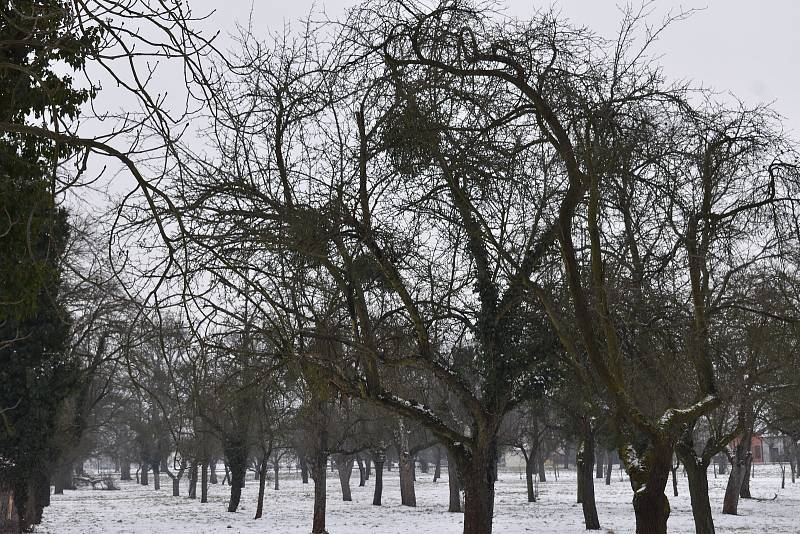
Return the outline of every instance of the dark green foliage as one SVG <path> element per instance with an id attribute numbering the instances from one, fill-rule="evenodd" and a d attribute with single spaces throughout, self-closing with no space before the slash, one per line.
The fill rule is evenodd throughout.
<path id="1" fill-rule="evenodd" d="M 41 510 L 49 501 L 49 476 L 58 453 L 55 431 L 58 411 L 64 399 L 73 392 L 78 380 L 76 363 L 65 358 L 65 348 L 69 331 L 68 318 L 60 299 L 62 262 L 68 236 L 67 213 L 56 204 L 59 170 L 63 161 L 76 153 L 76 148 L 30 135 L 4 134 L 0 136 L 0 414 L 0 479 L 12 487 L 21 529 L 28 529 L 41 518 Z M 65 121 L 76 120 L 81 105 L 94 95 L 94 89 L 75 89 L 69 71 L 80 71 L 99 43 L 100 31 L 80 29 L 70 11 L 71 3 L 57 0 L 5 0 L 0 8 L 0 122 L 43 127 L 64 131 Z"/>
<path id="2" fill-rule="evenodd" d="M 5 0 L 0 8 L 0 122 L 41 126 L 77 118 L 80 106 L 94 95 L 95 89 L 75 89 L 71 75 L 62 73 L 64 63 L 76 71 L 83 68 L 86 58 L 96 47 L 100 38 L 99 30 L 78 30 L 70 12 L 69 3 L 55 0 Z M 39 288 L 53 276 L 54 252 L 52 246 L 34 246 L 32 241 L 53 232 L 55 175 L 58 163 L 76 151 L 73 147 L 30 135 L 4 134 L 0 136 L 0 282 L 0 321 L 10 317 L 21 319 L 33 315 L 39 298 Z M 61 65 L 56 73 L 56 63 Z"/>

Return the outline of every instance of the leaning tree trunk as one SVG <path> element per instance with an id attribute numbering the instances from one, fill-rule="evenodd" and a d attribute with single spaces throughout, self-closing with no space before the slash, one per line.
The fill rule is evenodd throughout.
<path id="1" fill-rule="evenodd" d="M 739 454 L 739 447 L 737 444 L 737 450 L 731 463 L 729 476 L 724 497 L 722 513 L 728 515 L 738 515 L 738 504 L 741 487 L 747 465 L 747 460 L 745 456 Z"/>
<path id="2" fill-rule="evenodd" d="M 385 457 L 385 451 L 375 451 L 372 456 L 374 461 L 375 473 L 375 481 L 374 488 L 373 505 L 377 506 L 381 506 L 383 484 L 382 480 Z"/>
<path id="3" fill-rule="evenodd" d="M 594 455 L 595 446 L 594 439 L 594 430 L 591 428 L 589 418 L 585 416 L 581 418 L 582 434 L 577 456 L 577 475 L 579 482 L 579 496 L 583 512 L 586 530 L 600 530 L 600 525 L 596 506 L 594 490 L 593 465 L 595 460 Z"/>
<path id="4" fill-rule="evenodd" d="M 709 465 L 709 460 L 695 459 L 698 461 L 692 461 L 688 458 L 683 461 L 688 479 L 690 498 L 695 527 L 696 534 L 715 534 L 715 530 L 709 498 L 709 492 L 707 474 L 707 469 Z"/>
<path id="5" fill-rule="evenodd" d="M 254 519 L 258 519 L 262 517 L 265 490 L 266 481 L 267 463 L 267 458 L 263 458 L 260 465 L 259 470 L 259 484 L 257 505 L 257 509 L 255 514 Z"/>
<path id="6" fill-rule="evenodd" d="M 752 454 L 748 454 L 740 491 L 740 498 L 748 499 L 752 498 L 750 490 L 750 480 L 752 472 L 753 466 L 753 458 Z"/>
<path id="7" fill-rule="evenodd" d="M 352 495 L 350 485 L 350 480 L 352 473 L 354 461 L 353 457 L 346 457 L 342 455 L 338 455 L 335 459 L 335 465 L 339 476 L 342 493 L 342 501 L 352 501 Z"/>

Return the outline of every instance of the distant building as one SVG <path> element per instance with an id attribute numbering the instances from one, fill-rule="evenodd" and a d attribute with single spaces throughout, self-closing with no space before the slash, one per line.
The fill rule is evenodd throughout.
<path id="1" fill-rule="evenodd" d="M 754 434 L 751 439 L 751 451 L 753 458 L 753 463 L 757 464 L 772 463 L 776 463 L 785 459 L 784 454 L 788 438 L 786 436 Z M 729 444 L 732 450 L 739 442 L 739 437 Z"/>

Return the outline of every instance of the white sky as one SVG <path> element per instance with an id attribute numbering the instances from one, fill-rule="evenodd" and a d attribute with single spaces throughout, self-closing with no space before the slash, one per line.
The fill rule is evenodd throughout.
<path id="1" fill-rule="evenodd" d="M 688 20 L 674 24 L 662 38 L 655 49 L 662 55 L 661 62 L 669 78 L 690 80 L 722 92 L 731 92 L 749 104 L 774 102 L 774 108 L 786 117 L 785 125 L 798 136 L 800 128 L 800 0 L 654 0 L 654 22 L 658 22 L 666 12 L 684 9 L 702 9 Z M 286 23 L 294 23 L 309 12 L 313 5 L 325 9 L 329 16 L 336 16 L 357 2 L 350 0 L 226 0 L 222 9 L 218 0 L 188 0 L 197 14 L 217 9 L 209 23 L 225 32 L 234 28 L 235 21 L 246 22 L 252 5 L 254 17 L 254 29 L 279 29 Z M 514 16 L 524 17 L 536 7 L 557 6 L 568 19 L 608 37 L 615 36 L 621 16 L 617 6 L 626 2 L 617 0 L 562 0 L 558 1 L 500 0 Z"/>
<path id="2" fill-rule="evenodd" d="M 732 93 L 748 104 L 773 103 L 773 108 L 784 116 L 784 126 L 800 141 L 800 0 L 655 0 L 652 4 L 654 11 L 651 20 L 655 25 L 670 11 L 698 9 L 689 19 L 675 23 L 664 33 L 654 49 L 661 57 L 659 61 L 669 79 L 685 79 L 723 93 Z M 186 0 L 196 15 L 212 13 L 202 25 L 207 36 L 219 30 L 222 34 L 218 45 L 225 50 L 233 44 L 224 36 L 236 32 L 236 22 L 246 24 L 252 8 L 254 34 L 263 33 L 265 40 L 269 31 L 278 31 L 286 24 L 299 26 L 299 22 L 315 5 L 317 11 L 324 9 L 331 18 L 342 15 L 345 9 L 356 4 L 356 0 L 199 0 Z M 535 7 L 546 8 L 553 5 L 575 24 L 585 26 L 606 37 L 615 38 L 621 18 L 619 5 L 626 0 L 499 0 L 500 6 L 506 6 L 509 14 L 523 18 L 530 15 Z M 130 97 L 106 82 L 96 101 L 97 109 L 124 109 Z M 180 103 L 184 92 L 176 83 L 184 84 L 179 72 L 161 68 L 157 90 L 166 91 Z M 112 177 L 107 170 L 111 192 L 124 193 L 135 187 L 133 179 L 124 172 Z M 103 202 L 94 194 L 82 194 L 82 202 L 97 206 Z"/>

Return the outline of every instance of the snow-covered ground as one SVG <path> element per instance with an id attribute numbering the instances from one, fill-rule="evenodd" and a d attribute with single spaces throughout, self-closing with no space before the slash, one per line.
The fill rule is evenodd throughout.
<path id="1" fill-rule="evenodd" d="M 36 532 L 53 534 L 134 533 L 183 533 L 202 534 L 224 532 L 248 534 L 263 533 L 309 533 L 311 524 L 313 485 L 302 485 L 297 478 L 285 476 L 278 491 L 267 487 L 264 518 L 253 520 L 258 485 L 248 477 L 239 512 L 229 514 L 226 510 L 229 487 L 211 484 L 208 504 L 171 495 L 171 482 L 163 476 L 160 491 L 130 483 L 121 483 L 121 491 L 82 489 L 55 496 Z M 342 502 L 338 478 L 329 473 L 327 528 L 333 534 L 362 534 L 378 532 L 385 534 L 456 534 L 461 532 L 462 515 L 447 513 L 448 487 L 446 477 L 434 484 L 430 475 L 419 474 L 416 486 L 418 507 L 410 508 L 400 506 L 397 470 L 384 474 L 384 506 L 372 506 L 372 479 L 359 488 L 357 470 L 353 475 L 353 502 Z M 534 504 L 526 502 L 525 482 L 517 472 L 501 472 L 496 495 L 494 533 L 519 534 L 528 532 L 565 534 L 584 532 L 580 505 L 575 504 L 575 471 L 561 471 L 559 480 L 539 484 L 540 500 Z M 800 533 L 800 481 L 794 485 L 787 479 L 785 491 L 780 489 L 780 472 L 778 466 L 757 466 L 751 488 L 754 497 L 770 499 L 777 493 L 775 501 L 742 500 L 739 506 L 740 516 L 723 516 L 720 512 L 726 477 L 710 478 L 712 504 L 718 534 Z M 620 534 L 634 532 L 630 485 L 615 472 L 610 487 L 596 479 L 595 487 L 602 532 Z M 679 471 L 679 497 L 672 497 L 668 486 L 672 512 L 668 522 L 671 533 L 694 533 L 686 480 Z M 185 480 L 180 491 L 186 495 Z"/>

